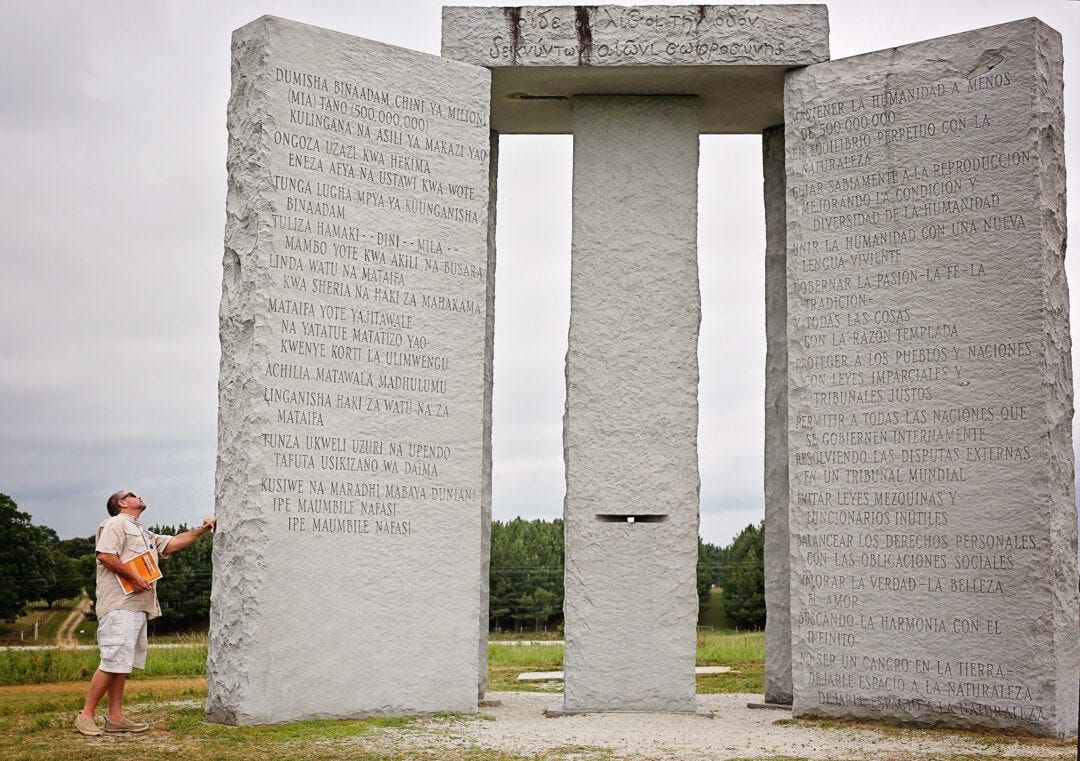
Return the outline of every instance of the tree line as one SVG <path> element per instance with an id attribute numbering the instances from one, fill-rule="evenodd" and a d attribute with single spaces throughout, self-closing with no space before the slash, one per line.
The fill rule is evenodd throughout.
<path id="1" fill-rule="evenodd" d="M 8 495 L 0 494 L 0 620 L 11 622 L 25 613 L 29 603 L 44 601 L 51 608 L 55 602 L 75 598 L 85 593 L 93 600 L 95 595 L 96 575 L 95 537 L 80 537 L 63 540 L 49 527 L 33 525 L 30 514 L 19 511 L 16 504 Z M 156 631 L 177 631 L 205 627 L 209 617 L 210 593 L 212 570 L 212 534 L 210 539 L 204 539 L 169 558 L 165 577 L 158 584 L 158 596 L 163 616 L 151 623 Z M 150 526 L 152 533 L 175 534 L 187 531 L 189 527 L 182 523 L 178 526 Z"/>
<path id="2" fill-rule="evenodd" d="M 88 561 L 79 559 L 75 545 L 84 541 L 79 539 L 62 541 L 53 529 L 32 524 L 31 515 L 19 511 L 16 504 L 8 495 L 0 494 L 0 620 L 11 621 L 24 614 L 27 603 L 45 600 L 50 606 L 58 600 L 78 596 L 86 584 L 86 577 L 93 577 L 93 555 Z"/>
<path id="3" fill-rule="evenodd" d="M 564 564 L 564 534 L 562 520 L 545 521 L 516 518 L 507 522 L 492 521 L 491 537 L 489 624 L 491 630 L 555 628 L 562 623 Z M 700 611 L 705 611 L 712 603 L 711 589 L 715 586 L 723 590 L 721 601 L 726 619 L 731 625 L 741 629 L 761 629 L 765 623 L 764 576 L 764 524 L 748 525 L 727 547 L 719 547 L 698 538 L 697 587 Z"/>
<path id="4" fill-rule="evenodd" d="M 492 630 L 556 628 L 562 624 L 564 551 L 563 521 L 517 519 L 492 522 L 491 535 L 489 624 Z M 0 619 L 11 621 L 24 614 L 27 604 L 41 600 L 50 604 L 86 593 L 93 599 L 95 583 L 94 537 L 60 540 L 54 529 L 34 525 L 30 515 L 19 511 L 11 498 L 0 493 Z M 748 526 L 728 545 L 722 548 L 699 539 L 697 571 L 699 606 L 703 612 L 712 602 L 711 588 L 721 587 L 724 614 L 731 625 L 743 629 L 763 628 L 765 620 L 764 589 L 764 532 L 761 524 Z M 152 624 L 156 632 L 205 628 L 209 615 L 212 568 L 212 534 L 184 551 L 171 556 L 157 590 L 163 616 Z M 189 530 L 187 525 L 151 527 L 152 533 L 175 534 Z"/>

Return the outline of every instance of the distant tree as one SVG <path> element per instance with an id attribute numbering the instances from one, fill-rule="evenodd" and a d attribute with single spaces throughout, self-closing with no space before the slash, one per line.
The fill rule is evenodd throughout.
<path id="1" fill-rule="evenodd" d="M 54 552 L 61 554 L 72 560 L 72 564 L 68 568 L 68 573 L 77 577 L 78 588 L 72 595 L 71 588 L 75 586 L 75 581 L 65 590 L 57 591 L 61 596 L 55 599 L 66 599 L 76 595 L 81 591 L 94 598 L 96 594 L 96 557 L 95 550 L 96 544 L 94 535 L 89 537 L 78 537 L 59 541 L 54 548 Z M 63 561 L 56 563 L 59 570 Z"/>
<path id="2" fill-rule="evenodd" d="M 39 531 L 41 531 L 44 539 L 51 548 L 55 548 L 59 543 L 61 541 L 56 531 L 50 527 L 46 526 L 38 526 Z"/>
<path id="3" fill-rule="evenodd" d="M 763 524 L 748 526 L 735 538 L 725 553 L 723 580 L 723 604 L 725 615 L 730 622 L 739 628 L 760 629 L 765 625 L 764 569 L 764 529 Z"/>
<path id="4" fill-rule="evenodd" d="M 79 559 L 86 555 L 94 556 L 96 544 L 94 536 L 88 537 L 78 537 L 59 541 L 53 548 L 73 559 Z"/>
<path id="5" fill-rule="evenodd" d="M 50 609 L 56 601 L 65 600 L 79 596 L 82 592 L 86 583 L 82 570 L 83 566 L 78 559 L 69 556 L 53 548 L 51 552 L 54 566 L 53 580 L 46 588 L 41 597 L 48 605 Z"/>
<path id="6" fill-rule="evenodd" d="M 489 624 L 494 627 L 513 626 L 533 628 L 557 624 L 561 619 L 563 600 L 563 572 L 564 556 L 563 524 L 561 520 L 547 521 L 516 518 L 508 522 L 493 521 L 491 539 Z"/>
<path id="7" fill-rule="evenodd" d="M 711 567 L 712 556 L 711 549 L 717 549 L 712 545 L 705 542 L 699 536 L 698 547 L 698 557 L 696 570 L 697 590 L 699 601 L 699 613 L 708 609 L 711 599 L 711 588 L 713 584 Z"/>
<path id="8" fill-rule="evenodd" d="M 703 564 L 707 573 L 708 583 L 712 586 L 723 586 L 723 572 L 728 550 L 702 540 L 699 544 L 699 558 L 704 560 Z"/>
<path id="9" fill-rule="evenodd" d="M 180 552 L 171 555 L 161 563 L 163 577 L 157 584 L 158 599 L 163 615 L 152 623 L 155 631 L 172 631 L 200 628 L 208 624 L 212 575 L 212 560 L 213 534 L 211 533 Z M 165 526 L 153 526 L 149 528 L 152 533 L 174 535 L 190 530 L 186 524 L 177 527 Z"/>
<path id="10" fill-rule="evenodd" d="M 11 622 L 24 613 L 27 603 L 42 599 L 45 592 L 54 579 L 54 563 L 50 545 L 54 532 L 32 524 L 30 515 L 19 511 L 15 502 L 8 495 L 0 494 L 0 619 Z"/>
<path id="11" fill-rule="evenodd" d="M 96 580 L 97 562 L 95 554 L 87 554 L 76 559 L 76 564 L 77 572 L 83 582 L 83 589 L 86 595 L 91 600 L 91 610 L 86 616 L 93 621 L 96 617 L 93 606 L 96 601 Z"/>

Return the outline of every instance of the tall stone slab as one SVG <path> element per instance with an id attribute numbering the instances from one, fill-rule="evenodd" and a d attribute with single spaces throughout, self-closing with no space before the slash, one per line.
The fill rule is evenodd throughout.
<path id="1" fill-rule="evenodd" d="M 1043 735 L 1074 735 L 1077 724 L 1077 540 L 1070 425 L 1073 411 L 1067 290 L 1063 265 L 1065 224 L 1060 35 L 1037 20 L 1029 19 L 816 66 L 788 74 L 786 92 L 789 410 L 794 710 L 796 715 L 853 716 L 952 727 L 988 726 Z"/>
<path id="2" fill-rule="evenodd" d="M 766 237 L 765 265 L 766 331 L 764 463 L 765 528 L 765 597 L 767 613 L 765 635 L 765 703 L 773 705 L 790 705 L 792 701 L 791 659 L 789 491 L 788 448 L 788 417 L 786 203 L 784 126 L 780 125 L 763 131 L 763 179 Z"/>
<path id="3" fill-rule="evenodd" d="M 697 460 L 697 349 L 700 309 L 696 251 L 698 133 L 696 97 L 575 97 L 571 300 L 564 441 L 567 488 L 565 504 L 565 711 L 625 710 L 695 711 L 696 584 L 699 483 Z"/>
<path id="4" fill-rule="evenodd" d="M 235 32 L 233 50 L 233 90 L 229 110 L 229 183 L 221 322 L 221 364 L 215 567 L 208 667 L 208 718 L 228 724 L 256 724 L 308 718 L 476 710 L 482 577 L 482 511 L 489 471 L 485 462 L 489 313 L 489 74 L 482 69 L 272 17 L 263 17 Z"/>

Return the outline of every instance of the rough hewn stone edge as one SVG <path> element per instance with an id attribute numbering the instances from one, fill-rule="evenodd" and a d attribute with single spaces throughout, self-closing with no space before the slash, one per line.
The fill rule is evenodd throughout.
<path id="1" fill-rule="evenodd" d="M 1047 379 L 1047 433 L 1049 446 L 1050 554 L 1054 657 L 1056 664 L 1055 726 L 1060 737 L 1077 735 L 1078 680 L 1080 676 L 1080 639 L 1077 628 L 1078 596 L 1077 579 L 1077 524 L 1072 437 L 1073 389 L 1068 286 L 1064 264 L 1066 237 L 1066 170 L 1064 150 L 1063 86 L 1063 54 L 1060 33 L 1036 19 L 1031 19 L 1034 33 L 1036 84 L 1029 128 L 1036 149 L 1041 212 L 1041 254 L 1046 292 L 1044 359 Z"/>
<path id="2" fill-rule="evenodd" d="M 492 454 L 491 450 L 492 428 L 493 378 L 495 312 L 496 225 L 499 134 L 491 130 L 489 156 L 486 306 L 486 317 L 484 363 L 484 383 L 481 524 L 481 576 L 478 687 L 478 700 L 483 700 L 487 688 L 490 588 L 490 561 L 492 505 Z"/>
<path id="3" fill-rule="evenodd" d="M 784 124 L 763 131 L 763 162 L 766 239 L 765 261 L 766 327 L 764 470 L 765 519 L 765 592 L 767 615 L 765 634 L 765 703 L 791 705 L 793 701 L 791 650 L 789 527 L 787 348 L 786 176 Z"/>
<path id="4" fill-rule="evenodd" d="M 263 278 L 258 261 L 260 252 L 271 245 L 272 233 L 267 222 L 273 208 L 270 164 L 268 93 L 273 86 L 269 64 L 270 39 L 277 19 L 266 15 L 234 32 L 232 48 L 232 89 L 228 110 L 228 178 L 222 296 L 219 312 L 221 350 L 219 388 L 218 445 L 215 499 L 219 527 L 213 548 L 214 583 L 211 596 L 210 633 L 207 664 L 207 719 L 228 724 L 253 723 L 243 708 L 260 685 L 253 684 L 253 644 L 261 638 L 258 606 L 265 577 L 264 551 L 269 540 L 257 493 L 264 468 L 259 456 L 258 432 L 262 415 L 255 401 L 262 395 L 253 368 L 258 362 L 257 314 L 263 311 Z"/>
<path id="5" fill-rule="evenodd" d="M 1045 608 L 1045 622 L 1054 628 L 1049 636 L 1052 652 L 1040 653 L 1051 660 L 1055 683 L 1047 692 L 1047 720 L 1018 722 L 1007 729 L 1039 736 L 1073 736 L 1077 734 L 1078 676 L 1080 669 L 1080 635 L 1077 630 L 1078 599 L 1077 582 L 1077 527 L 1071 423 L 1073 408 L 1068 293 L 1064 264 L 1065 242 L 1065 173 L 1061 73 L 1063 56 L 1059 33 L 1034 17 L 903 45 L 890 51 L 907 50 L 933 43 L 947 43 L 969 34 L 1011 26 L 1022 39 L 1037 78 L 1030 94 L 1029 143 L 1039 156 L 1034 166 L 1031 186 L 1040 212 L 1042 251 L 1032 252 L 1031 267 L 1041 267 L 1044 329 L 1042 369 L 1046 385 L 1045 432 L 1049 462 L 1046 468 L 1047 486 L 1044 501 L 1037 506 L 1049 515 L 1049 547 L 1041 566 L 1051 576 L 1044 587 L 1054 597 Z M 868 717 L 911 726 L 1002 729 L 1000 725 L 923 718 L 908 720 L 897 717 Z M 891 52 L 886 48 L 809 67 L 825 77 L 832 67 Z M 788 72 L 785 84 L 785 103 L 792 95 L 792 80 L 802 76 L 802 70 Z M 795 716 L 831 718 L 830 714 L 795 708 Z M 788 222 L 789 238 L 798 230 L 798 222 Z"/>

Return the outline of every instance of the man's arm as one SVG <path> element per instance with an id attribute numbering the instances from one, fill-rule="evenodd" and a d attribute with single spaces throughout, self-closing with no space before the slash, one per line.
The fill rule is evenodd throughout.
<path id="1" fill-rule="evenodd" d="M 99 562 L 115 574 L 128 581 L 134 588 L 135 592 L 143 592 L 151 589 L 151 585 L 136 572 L 125 566 L 117 555 L 104 552 L 97 552 L 96 556 Z"/>
<path id="2" fill-rule="evenodd" d="M 201 526 L 195 528 L 183 533 L 173 536 L 168 543 L 163 554 L 168 555 L 179 550 L 186 548 L 192 544 L 203 534 L 213 530 L 216 525 L 216 519 L 212 518 L 205 518 Z"/>

